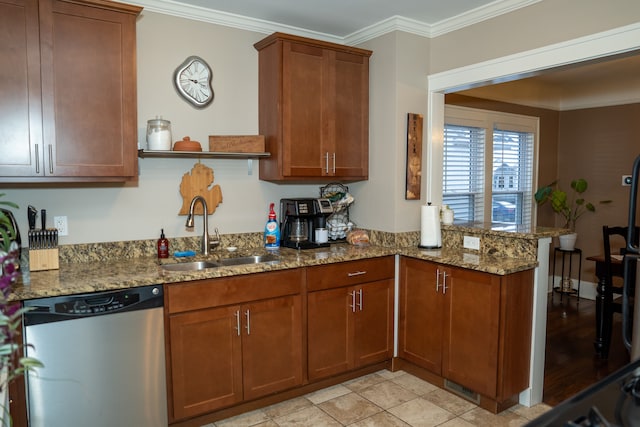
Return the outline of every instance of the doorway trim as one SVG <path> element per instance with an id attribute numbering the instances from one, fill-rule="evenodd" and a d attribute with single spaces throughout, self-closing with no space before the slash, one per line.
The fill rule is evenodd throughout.
<path id="1" fill-rule="evenodd" d="M 584 62 L 598 60 L 629 53 L 640 49 L 640 22 L 630 25 L 515 54 L 430 75 L 427 78 L 428 104 L 426 126 L 427 137 L 426 162 L 429 177 L 424 176 L 423 188 L 426 188 L 427 199 L 437 205 L 442 205 L 442 150 L 444 135 L 444 94 L 465 89 L 530 77 L 545 71 Z M 532 406 L 542 402 L 543 389 L 548 281 L 548 249 L 551 239 L 540 239 L 538 243 L 538 259 L 539 265 L 534 272 L 534 291 L 530 373 L 530 387 L 520 394 L 520 403 L 526 406 Z"/>

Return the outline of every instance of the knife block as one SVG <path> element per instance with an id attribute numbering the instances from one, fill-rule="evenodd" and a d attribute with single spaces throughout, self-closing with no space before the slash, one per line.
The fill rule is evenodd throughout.
<path id="1" fill-rule="evenodd" d="M 41 249 L 29 250 L 29 271 L 35 271 L 50 270 L 59 269 L 59 248 L 52 248 L 50 249 Z"/>

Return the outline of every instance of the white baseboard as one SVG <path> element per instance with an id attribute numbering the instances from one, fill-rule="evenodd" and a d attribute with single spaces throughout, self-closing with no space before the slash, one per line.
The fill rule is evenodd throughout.
<path id="1" fill-rule="evenodd" d="M 595 300 L 597 293 L 597 283 L 581 280 L 580 285 L 580 298 Z M 549 277 L 549 285 L 548 292 L 551 292 L 553 288 L 553 283 L 559 283 L 561 278 L 557 276 Z M 577 279 L 573 279 L 573 286 L 576 291 L 578 287 L 578 283 Z"/>

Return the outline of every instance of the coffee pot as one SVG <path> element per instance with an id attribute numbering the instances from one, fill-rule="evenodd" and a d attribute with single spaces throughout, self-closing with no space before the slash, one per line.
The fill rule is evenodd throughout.
<path id="1" fill-rule="evenodd" d="M 308 228 L 306 219 L 297 217 L 293 217 L 291 221 L 291 225 L 290 229 L 289 238 L 294 241 L 298 242 L 308 240 Z"/>

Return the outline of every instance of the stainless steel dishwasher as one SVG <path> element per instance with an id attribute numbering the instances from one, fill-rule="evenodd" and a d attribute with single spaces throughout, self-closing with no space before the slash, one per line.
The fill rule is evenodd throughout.
<path id="1" fill-rule="evenodd" d="M 159 285 L 114 291 L 26 300 L 23 305 L 33 308 L 24 315 L 25 340 L 33 347 L 27 347 L 27 354 L 42 361 L 45 367 L 27 375 L 28 414 L 30 427 L 62 427 L 77 426 L 108 427 L 119 426 L 154 427 L 167 426 L 163 314 L 163 288 Z"/>

